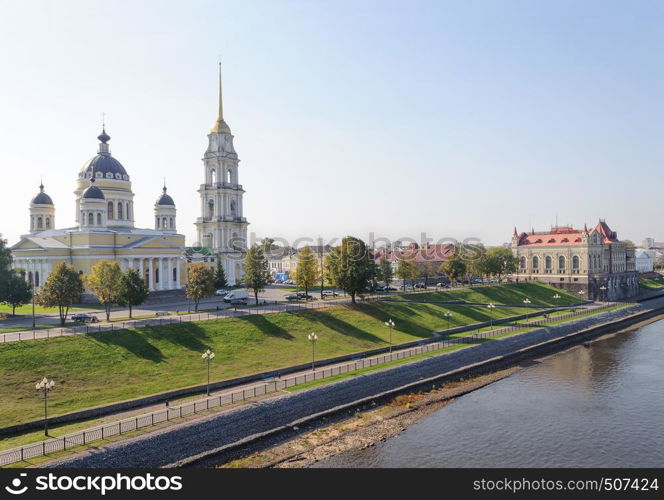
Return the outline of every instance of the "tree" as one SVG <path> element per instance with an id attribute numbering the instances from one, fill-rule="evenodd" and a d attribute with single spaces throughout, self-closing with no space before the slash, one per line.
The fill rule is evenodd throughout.
<path id="1" fill-rule="evenodd" d="M 309 246 L 306 246 L 301 249 L 297 256 L 297 264 L 295 276 L 295 281 L 296 285 L 304 289 L 306 295 L 308 295 L 308 290 L 316 283 L 319 274 L 318 265 L 316 261 L 316 257 Z"/>
<path id="2" fill-rule="evenodd" d="M 37 303 L 44 307 L 58 307 L 59 315 L 61 324 L 64 325 L 70 308 L 74 302 L 78 301 L 84 290 L 83 281 L 80 274 L 71 266 L 61 262 L 55 268 L 41 287 L 38 293 L 35 297 Z"/>
<path id="3" fill-rule="evenodd" d="M 268 263 L 264 253 L 263 248 L 257 245 L 253 245 L 247 252 L 245 264 L 245 274 L 244 281 L 247 289 L 252 290 L 255 298 L 256 305 L 258 305 L 258 296 L 259 292 L 263 291 L 268 282 L 269 272 Z"/>
<path id="4" fill-rule="evenodd" d="M 414 288 L 414 281 L 420 274 L 418 267 L 414 260 L 409 256 L 405 256 L 398 260 L 396 268 L 396 273 L 397 278 L 402 280 L 404 291 L 405 289 L 405 284 L 406 280 L 411 280 L 411 284 Z"/>
<path id="5" fill-rule="evenodd" d="M 268 237 L 264 237 L 261 242 L 261 246 L 263 247 L 264 252 L 267 252 L 274 249 L 277 249 L 278 247 L 275 243 L 275 239 Z"/>
<path id="6" fill-rule="evenodd" d="M 393 269 L 391 264 L 384 255 L 379 261 L 377 272 L 377 277 L 379 281 L 384 281 L 386 288 L 389 287 L 394 275 Z"/>
<path id="7" fill-rule="evenodd" d="M 84 282 L 88 289 L 93 292 L 99 301 L 104 307 L 107 322 L 109 321 L 112 305 L 118 301 L 121 290 L 122 276 L 122 272 L 117 261 L 111 261 L 99 260 L 91 269 L 89 274 L 84 277 Z"/>
<path id="8" fill-rule="evenodd" d="M 2 301 L 12 307 L 12 316 L 14 316 L 16 307 L 26 304 L 32 300 L 33 289 L 31 284 L 26 281 L 25 276 L 25 272 L 21 270 L 11 270 L 8 275 L 3 284 Z"/>
<path id="9" fill-rule="evenodd" d="M 208 297 L 214 295 L 215 291 L 214 275 L 214 271 L 208 267 L 203 263 L 194 263 L 189 265 L 188 272 L 188 277 L 186 289 L 186 294 L 187 298 L 194 301 L 195 311 L 197 311 L 201 298 Z"/>
<path id="10" fill-rule="evenodd" d="M 339 247 L 335 247 L 328 257 L 327 262 L 327 271 L 332 278 L 332 282 L 351 296 L 352 303 L 356 305 L 356 296 L 366 291 L 373 276 L 373 269 L 370 262 L 369 253 L 365 244 L 361 239 L 350 236 L 346 236 L 342 241 L 342 243 Z"/>
<path id="11" fill-rule="evenodd" d="M 118 304 L 123 307 L 128 307 L 129 311 L 129 318 L 132 318 L 133 307 L 140 305 L 146 300 L 149 294 L 149 290 L 138 270 L 129 268 L 122 274 L 121 279 L 120 291 L 117 300 Z"/>
<path id="12" fill-rule="evenodd" d="M 214 285 L 217 290 L 227 288 L 228 284 L 223 266 L 220 260 L 218 258 L 214 278 Z"/>
<path id="13" fill-rule="evenodd" d="M 7 297 L 9 281 L 11 277 L 11 269 L 12 257 L 10 249 L 7 246 L 7 240 L 5 240 L 0 237 L 0 302 L 5 302 Z"/>
<path id="14" fill-rule="evenodd" d="M 515 272 L 517 270 L 518 260 L 511 250 L 504 247 L 495 247 L 488 250 L 487 251 L 484 257 L 483 268 L 485 274 L 497 276 L 500 282 L 503 275 Z"/>
<path id="15" fill-rule="evenodd" d="M 448 277 L 451 282 L 455 282 L 465 275 L 466 271 L 466 264 L 463 260 L 459 255 L 454 255 L 443 262 L 440 267 L 440 271 Z"/>
<path id="16" fill-rule="evenodd" d="M 428 279 L 436 274 L 438 267 L 437 263 L 432 260 L 426 260 L 418 265 L 418 267 L 420 274 L 424 279 L 424 287 L 426 290 L 428 283 Z"/>

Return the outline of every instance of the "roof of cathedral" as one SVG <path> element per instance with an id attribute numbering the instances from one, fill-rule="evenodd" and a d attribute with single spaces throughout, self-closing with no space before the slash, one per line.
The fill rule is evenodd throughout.
<path id="1" fill-rule="evenodd" d="M 90 186 L 85 189 L 82 194 L 82 198 L 89 199 L 106 199 L 101 189 L 94 185 L 95 179 L 93 176 L 90 181 Z"/>
<path id="2" fill-rule="evenodd" d="M 167 194 L 167 190 L 166 186 L 164 186 L 162 195 L 158 198 L 156 204 L 159 205 L 170 205 L 174 206 L 175 204 L 173 198 L 169 195 Z"/>
<path id="3" fill-rule="evenodd" d="M 53 202 L 50 196 L 44 192 L 44 187 L 42 183 L 39 187 L 40 187 L 40 191 L 37 195 L 33 197 L 31 203 L 36 204 L 44 204 L 53 205 Z"/>
<path id="4" fill-rule="evenodd" d="M 120 162 L 112 156 L 108 150 L 107 142 L 112 138 L 103 129 L 101 134 L 97 137 L 100 142 L 100 149 L 97 155 L 93 157 L 84 164 L 81 170 L 81 173 L 87 173 L 92 171 L 99 172 L 104 176 L 108 173 L 114 174 L 127 175 L 127 172 Z"/>

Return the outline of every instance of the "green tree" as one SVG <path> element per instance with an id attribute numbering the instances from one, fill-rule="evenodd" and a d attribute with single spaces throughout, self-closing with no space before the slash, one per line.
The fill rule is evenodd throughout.
<path id="1" fill-rule="evenodd" d="M 215 272 L 214 277 L 214 285 L 217 290 L 227 288 L 228 284 L 223 266 L 218 257 L 217 259 L 217 263 Z"/>
<path id="2" fill-rule="evenodd" d="M 488 250 L 487 251 L 484 257 L 484 264 L 483 266 L 485 274 L 497 276 L 500 282 L 505 274 L 516 272 L 518 264 L 518 259 L 514 255 L 510 249 L 503 247 L 495 247 Z"/>
<path id="3" fill-rule="evenodd" d="M 245 263 L 245 274 L 244 281 L 247 288 L 253 292 L 256 305 L 258 305 L 258 294 L 265 289 L 266 284 L 268 283 L 269 271 L 268 262 L 266 258 L 262 247 L 254 244 L 247 252 Z"/>
<path id="4" fill-rule="evenodd" d="M 278 248 L 278 247 L 275 243 L 275 239 L 268 237 L 264 237 L 261 242 L 261 246 L 263 247 L 264 252 L 267 252 L 274 249 Z"/>
<path id="5" fill-rule="evenodd" d="M 342 243 L 339 247 L 335 247 L 329 256 L 328 263 L 328 272 L 332 278 L 332 282 L 351 296 L 352 303 L 356 305 L 356 296 L 366 291 L 373 276 L 373 267 L 370 262 L 369 253 L 365 244 L 361 239 L 350 236 L 346 236 L 342 241 Z"/>
<path id="6" fill-rule="evenodd" d="M 203 263 L 194 263 L 189 265 L 186 292 L 186 297 L 194 302 L 195 311 L 197 311 L 201 299 L 212 296 L 215 292 L 214 271 L 208 267 Z"/>
<path id="7" fill-rule="evenodd" d="M 388 288 L 394 276 L 394 272 L 391 264 L 384 255 L 379 261 L 378 265 L 377 274 L 377 280 L 384 282 L 386 287 Z"/>
<path id="8" fill-rule="evenodd" d="M 426 290 L 429 278 L 435 276 L 438 269 L 438 265 L 435 261 L 431 260 L 427 260 L 417 265 L 420 273 L 420 274 L 424 279 L 424 286 Z"/>
<path id="9" fill-rule="evenodd" d="M 41 287 L 35 298 L 37 303 L 44 307 L 57 307 L 61 324 L 64 325 L 70 308 L 72 304 L 79 300 L 84 290 L 83 281 L 80 274 L 71 266 L 61 262 L 55 268 Z"/>
<path id="10" fill-rule="evenodd" d="M 129 313 L 129 317 L 132 319 L 133 307 L 140 305 L 145 302 L 149 294 L 149 290 L 144 280 L 141 276 L 138 270 L 129 268 L 122 273 L 121 280 L 120 291 L 117 300 L 118 304 L 123 307 L 128 307 Z"/>
<path id="11" fill-rule="evenodd" d="M 448 277 L 451 282 L 455 282 L 457 281 L 466 274 L 466 264 L 463 260 L 459 255 L 454 255 L 443 262 L 440 267 L 440 271 Z"/>
<path id="12" fill-rule="evenodd" d="M 7 297 L 9 281 L 11 278 L 11 271 L 12 257 L 10 249 L 7 246 L 7 240 L 2 239 L 0 234 L 0 302 L 5 302 Z"/>
<path id="13" fill-rule="evenodd" d="M 8 277 L 4 281 L 3 286 L 2 301 L 12 307 L 12 316 L 14 316 L 16 307 L 29 303 L 32 299 L 32 294 L 33 292 L 32 285 L 25 280 L 25 272 L 22 270 L 12 270 L 8 273 Z"/>
<path id="14" fill-rule="evenodd" d="M 414 260 L 410 257 L 403 257 L 397 261 L 396 270 L 396 277 L 402 281 L 403 287 L 405 291 L 405 284 L 407 280 L 411 280 L 411 284 L 414 288 L 414 280 L 421 274 Z"/>
<path id="15" fill-rule="evenodd" d="M 109 322 L 112 305 L 118 301 L 120 295 L 122 283 L 122 272 L 118 262 L 114 261 L 99 260 L 91 269 L 89 274 L 84 278 L 84 282 L 88 289 L 93 292 L 99 301 L 104 307 L 107 322 Z"/>
<path id="16" fill-rule="evenodd" d="M 304 289 L 305 295 L 308 295 L 308 290 L 316 283 L 319 274 L 318 265 L 315 254 L 312 251 L 308 245 L 301 249 L 297 256 L 297 265 L 295 275 L 295 281 L 296 285 Z"/>

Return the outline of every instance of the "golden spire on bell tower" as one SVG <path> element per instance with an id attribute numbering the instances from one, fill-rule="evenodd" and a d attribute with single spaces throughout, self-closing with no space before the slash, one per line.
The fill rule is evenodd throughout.
<path id="1" fill-rule="evenodd" d="M 218 116 L 211 130 L 211 133 L 218 134 L 231 134 L 230 126 L 224 121 L 223 114 L 222 87 L 221 66 L 221 62 L 219 62 L 219 85 L 218 108 Z"/>

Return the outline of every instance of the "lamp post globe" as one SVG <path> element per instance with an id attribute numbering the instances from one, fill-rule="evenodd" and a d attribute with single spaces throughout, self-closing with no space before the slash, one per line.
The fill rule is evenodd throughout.
<path id="1" fill-rule="evenodd" d="M 390 335 L 389 340 L 389 351 L 391 354 L 392 350 L 392 331 L 395 325 L 395 324 L 391 318 L 384 324 L 389 328 Z"/>
<path id="2" fill-rule="evenodd" d="M 44 430 L 45 436 L 48 436 L 48 414 L 47 409 L 48 393 L 52 390 L 55 385 L 54 379 L 49 381 L 45 376 L 43 379 L 36 384 L 36 390 L 44 394 Z"/>
<path id="3" fill-rule="evenodd" d="M 215 357 L 215 353 L 213 352 L 209 349 L 208 349 L 202 354 L 202 358 L 205 362 L 206 360 L 207 368 L 207 378 L 206 395 L 209 396 L 210 394 L 210 363 Z"/>
<path id="4" fill-rule="evenodd" d="M 318 335 L 314 332 L 312 332 L 308 334 L 307 338 L 312 345 L 312 373 L 315 369 L 315 345 L 318 339 Z"/>

